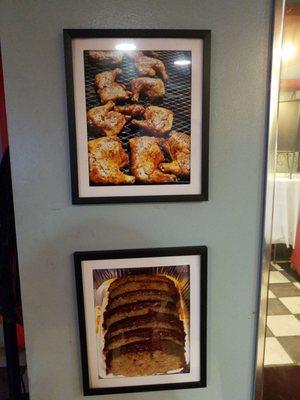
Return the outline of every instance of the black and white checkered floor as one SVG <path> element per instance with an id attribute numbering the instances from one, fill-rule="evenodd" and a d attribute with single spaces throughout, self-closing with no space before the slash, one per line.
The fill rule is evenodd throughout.
<path id="1" fill-rule="evenodd" d="M 292 273 L 288 273 L 286 269 L 277 264 L 272 263 L 270 269 L 268 304 L 267 326 L 265 356 L 265 365 L 281 365 L 296 364 L 300 365 L 300 286 L 299 279 Z"/>

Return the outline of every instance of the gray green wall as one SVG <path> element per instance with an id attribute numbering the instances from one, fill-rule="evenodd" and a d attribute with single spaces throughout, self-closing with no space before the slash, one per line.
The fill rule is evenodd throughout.
<path id="1" fill-rule="evenodd" d="M 208 281 L 208 388 L 122 395 L 103 396 L 110 399 L 245 400 L 250 399 L 254 350 L 258 266 L 260 209 L 266 100 L 267 53 L 270 12 L 270 0 L 185 0 L 45 1 L 23 1 L 1 0 L 0 27 L 11 152 L 19 256 L 31 396 L 31 400 L 77 400 L 82 398 L 81 373 L 74 273 L 72 254 L 75 250 L 86 250 L 207 244 L 209 251 Z M 209 203 L 194 203 L 84 206 L 71 206 L 67 119 L 62 28 L 187 28 L 212 30 L 211 104 Z"/>

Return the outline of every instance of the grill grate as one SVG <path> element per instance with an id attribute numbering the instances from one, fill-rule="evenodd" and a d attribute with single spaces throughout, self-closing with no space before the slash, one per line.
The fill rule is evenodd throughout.
<path id="1" fill-rule="evenodd" d="M 164 97 L 160 100 L 154 102 L 141 98 L 138 103 L 146 107 L 153 104 L 172 110 L 174 114 L 174 120 L 172 129 L 190 134 L 191 120 L 191 65 L 181 66 L 174 65 L 174 61 L 180 59 L 186 59 L 191 61 L 191 51 L 155 51 L 160 59 L 165 64 L 169 78 L 165 83 L 166 92 Z M 87 111 L 92 108 L 101 105 L 94 85 L 94 78 L 96 74 L 104 71 L 118 67 L 122 68 L 122 74 L 117 78 L 117 82 L 125 84 L 127 89 L 130 90 L 130 83 L 133 78 L 139 76 L 132 60 L 125 53 L 122 63 L 115 67 L 101 67 L 91 64 L 88 59 L 88 51 L 84 51 L 85 82 L 86 98 L 86 107 Z M 128 122 L 124 127 L 122 131 L 118 136 L 122 143 L 123 148 L 130 154 L 129 139 L 137 136 L 140 134 L 147 135 L 147 133 L 139 131 Z M 190 182 L 189 178 L 185 177 L 184 179 L 179 179 L 177 183 L 181 183 L 186 184 Z M 88 140 L 96 139 L 100 135 L 88 133 Z M 130 166 L 121 169 L 124 173 L 130 174 Z M 123 104 L 131 104 L 130 99 Z M 171 161 L 166 156 L 166 162 Z M 99 186 L 92 183 L 89 183 L 93 186 Z"/>

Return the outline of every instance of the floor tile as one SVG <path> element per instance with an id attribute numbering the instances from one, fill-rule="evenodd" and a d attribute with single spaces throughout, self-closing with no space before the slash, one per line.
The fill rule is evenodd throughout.
<path id="1" fill-rule="evenodd" d="M 271 284 L 270 283 L 269 288 L 277 298 L 282 297 L 287 297 L 298 296 L 299 294 L 299 289 L 292 283 L 279 283 L 277 284 Z"/>
<path id="2" fill-rule="evenodd" d="M 275 298 L 276 299 L 269 299 L 268 302 L 268 306 L 267 315 L 286 315 L 291 314 L 291 312 L 280 300 Z"/>
<path id="3" fill-rule="evenodd" d="M 300 335 L 300 321 L 292 315 L 275 315 L 271 316 L 267 316 L 267 325 L 273 334 L 273 335 L 277 337 L 284 336 L 293 336 Z"/>
<path id="4" fill-rule="evenodd" d="M 300 336 L 292 336 L 288 337 L 282 337 L 278 338 L 278 340 L 290 357 L 296 364 L 300 364 Z"/>
<path id="5" fill-rule="evenodd" d="M 297 282 L 297 280 L 295 276 L 293 276 L 293 274 L 289 271 L 283 270 L 285 271 L 281 271 L 281 272 L 289 281 L 293 282 Z"/>
<path id="6" fill-rule="evenodd" d="M 270 284 L 277 283 L 288 283 L 290 282 L 288 278 L 284 276 L 282 272 L 276 271 L 271 271 L 270 273 L 269 282 Z"/>
<path id="7" fill-rule="evenodd" d="M 293 361 L 281 345 L 276 338 L 272 337 L 268 338 L 266 338 L 265 349 L 265 354 L 264 365 L 285 364 L 291 364 L 294 362 Z"/>
<path id="8" fill-rule="evenodd" d="M 300 283 L 298 282 L 293 282 L 293 283 L 300 291 Z"/>
<path id="9" fill-rule="evenodd" d="M 271 262 L 271 266 L 275 268 L 276 270 L 281 271 L 284 269 L 279 265 L 275 263 Z"/>
<path id="10" fill-rule="evenodd" d="M 274 336 L 268 327 L 266 327 L 266 337 L 274 337 Z"/>
<path id="11" fill-rule="evenodd" d="M 298 297 L 293 297 L 279 298 L 279 301 L 283 303 L 286 308 L 293 314 L 300 314 L 300 296 L 296 296 Z"/>
<path id="12" fill-rule="evenodd" d="M 276 297 L 272 291 L 270 289 L 268 292 L 268 297 L 269 299 L 273 299 L 276 298 Z"/>

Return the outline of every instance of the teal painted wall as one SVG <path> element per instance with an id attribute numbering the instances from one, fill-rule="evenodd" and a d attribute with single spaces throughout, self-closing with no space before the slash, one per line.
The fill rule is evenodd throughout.
<path id="1" fill-rule="evenodd" d="M 81 374 L 74 271 L 71 254 L 76 250 L 86 250 L 206 244 L 209 250 L 208 280 L 208 388 L 123 395 L 103 396 L 110 399 L 213 400 L 250 400 L 254 350 L 258 264 L 260 207 L 265 123 L 268 37 L 270 14 L 270 0 L 214 0 L 158 1 L 154 0 L 74 1 L 23 1 L 1 0 L 0 29 L 4 68 L 18 242 L 31 396 L 31 400 L 82 400 Z M 67 119 L 62 28 L 145 28 L 212 29 L 210 159 L 210 200 L 206 203 L 150 204 L 128 205 L 76 206 L 71 205 Z"/>

